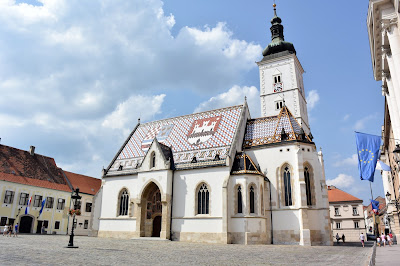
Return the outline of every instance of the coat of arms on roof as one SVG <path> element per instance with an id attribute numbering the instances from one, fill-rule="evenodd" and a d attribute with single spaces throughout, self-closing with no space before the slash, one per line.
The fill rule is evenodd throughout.
<path id="1" fill-rule="evenodd" d="M 216 117 L 212 117 L 195 120 L 192 125 L 187 137 L 188 142 L 193 145 L 197 145 L 205 142 L 211 138 L 215 133 L 216 132 L 218 127 L 221 120 L 221 116 L 214 116 Z"/>

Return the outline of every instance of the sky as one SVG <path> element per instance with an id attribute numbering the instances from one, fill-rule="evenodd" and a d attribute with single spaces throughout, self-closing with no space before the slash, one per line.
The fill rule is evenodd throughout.
<path id="1" fill-rule="evenodd" d="M 133 1 L 113 0 L 0 0 L 0 132 L 1 144 L 27 150 L 33 145 L 38 153 L 55 158 L 57 164 L 65 170 L 100 178 L 102 168 L 107 166 L 138 121 L 145 122 L 243 103 L 246 95 L 252 118 L 260 117 L 259 72 L 255 62 L 262 59 L 262 51 L 270 41 L 270 20 L 273 16 L 272 0 L 201 0 L 137 0 Z M 370 198 L 369 182 L 359 180 L 354 131 L 380 135 L 384 111 L 384 98 L 381 93 L 380 82 L 374 80 L 366 24 L 368 1 L 277 0 L 277 14 L 282 18 L 285 40 L 293 43 L 305 72 L 304 76 L 311 130 L 318 148 L 323 147 L 327 182 L 368 202 Z M 381 175 L 377 170 L 373 187 L 374 197 L 384 194 Z"/>

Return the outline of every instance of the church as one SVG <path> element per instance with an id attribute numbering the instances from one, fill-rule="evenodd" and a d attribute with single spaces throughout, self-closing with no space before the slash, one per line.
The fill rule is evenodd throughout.
<path id="1" fill-rule="evenodd" d="M 144 123 L 138 123 L 121 147 L 107 168 L 103 170 L 102 196 L 97 236 L 125 238 L 156 237 L 178 241 L 214 243 L 320 245 L 331 245 L 332 241 L 330 226 L 329 207 L 322 151 L 317 151 L 310 128 L 302 75 L 304 71 L 299 61 L 293 44 L 284 40 L 282 21 L 277 15 L 274 4 L 274 16 L 271 21 L 272 40 L 262 53 L 263 57 L 259 63 L 261 112 L 262 118 L 252 118 L 246 101 L 240 105 Z"/>

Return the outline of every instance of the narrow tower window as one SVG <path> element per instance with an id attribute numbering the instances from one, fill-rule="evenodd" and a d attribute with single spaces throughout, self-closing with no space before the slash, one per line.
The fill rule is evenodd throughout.
<path id="1" fill-rule="evenodd" d="M 292 204 L 292 199 L 291 182 L 291 176 L 290 171 L 288 167 L 286 167 L 285 166 L 283 175 L 285 200 L 285 206 L 291 206 Z"/>
<path id="2" fill-rule="evenodd" d="M 250 213 L 255 213 L 255 197 L 254 188 L 252 185 L 250 188 Z"/>
<path id="3" fill-rule="evenodd" d="M 120 198 L 119 211 L 119 215 L 124 216 L 124 215 L 128 215 L 128 208 L 129 198 L 128 191 L 125 189 L 124 189 L 121 194 Z"/>
<path id="4" fill-rule="evenodd" d="M 150 168 L 154 168 L 156 163 L 156 159 L 155 152 L 152 152 L 151 157 L 151 164 Z"/>
<path id="5" fill-rule="evenodd" d="M 305 167 L 304 172 L 305 181 L 306 185 L 306 191 L 307 205 L 312 205 L 311 189 L 311 185 L 310 174 L 308 167 Z"/>
<path id="6" fill-rule="evenodd" d="M 199 189 L 197 195 L 197 200 L 198 204 L 197 209 L 197 214 L 209 214 L 209 191 L 206 184 L 202 184 Z"/>
<path id="7" fill-rule="evenodd" d="M 237 202 L 238 206 L 237 207 L 237 213 L 242 213 L 242 197 L 241 186 L 238 186 L 237 191 Z"/>

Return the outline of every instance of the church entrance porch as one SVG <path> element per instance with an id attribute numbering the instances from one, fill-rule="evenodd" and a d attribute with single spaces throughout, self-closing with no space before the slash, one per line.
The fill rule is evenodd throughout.
<path id="1" fill-rule="evenodd" d="M 157 184 L 151 182 L 147 184 L 141 196 L 137 211 L 137 228 L 140 233 L 139 234 L 140 237 L 159 237 L 163 239 L 169 239 L 169 233 L 170 229 L 168 220 L 171 215 L 167 212 L 170 208 L 167 203 L 163 198 L 162 192 Z"/>

